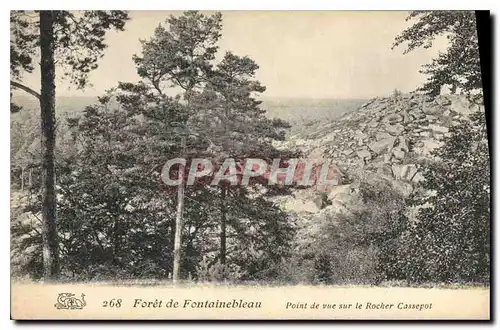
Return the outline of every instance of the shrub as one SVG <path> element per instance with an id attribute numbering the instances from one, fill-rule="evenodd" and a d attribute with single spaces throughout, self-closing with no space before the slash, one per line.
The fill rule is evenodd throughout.
<path id="1" fill-rule="evenodd" d="M 358 198 L 354 198 L 349 212 L 331 215 L 324 213 L 318 230 L 303 239 L 296 248 L 296 253 L 289 261 L 281 275 L 283 281 L 331 284 L 375 284 L 395 275 L 394 256 L 399 244 L 399 237 L 405 226 L 406 199 L 393 188 L 390 182 L 372 177 L 365 177 L 359 183 Z"/>
<path id="2" fill-rule="evenodd" d="M 241 278 L 242 274 L 238 267 L 234 265 L 222 264 L 218 261 L 214 263 L 210 263 L 206 257 L 203 257 L 199 264 L 196 268 L 196 275 L 199 282 L 233 282 L 237 281 Z"/>

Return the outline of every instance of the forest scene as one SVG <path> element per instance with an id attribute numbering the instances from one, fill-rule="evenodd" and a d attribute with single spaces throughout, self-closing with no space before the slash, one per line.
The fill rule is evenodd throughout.
<path id="1" fill-rule="evenodd" d="M 471 11 L 422 11 L 383 13 L 399 24 L 394 34 L 381 15 L 379 28 L 390 42 L 382 45 L 386 55 L 366 47 L 365 61 L 378 75 L 363 79 L 364 64 L 354 65 L 345 75 L 358 75 L 379 92 L 363 92 L 364 84 L 349 82 L 307 48 L 317 46 L 327 24 L 304 33 L 311 46 L 283 37 L 298 54 L 272 48 L 275 41 L 255 42 L 249 37 L 232 49 L 232 41 L 247 34 L 234 28 L 244 13 L 188 11 L 155 13 L 154 29 L 139 28 L 154 14 L 122 11 L 10 11 L 10 100 L 11 277 L 15 280 L 54 282 L 125 281 L 283 285 L 349 285 L 398 286 L 471 285 L 490 286 L 490 160 L 475 12 Z M 257 181 L 249 185 L 189 185 L 184 182 L 172 188 L 161 182 L 163 164 L 178 157 L 189 161 L 203 157 L 219 164 L 226 159 L 262 159 L 271 164 L 276 159 L 330 160 L 340 175 L 339 184 L 326 187 L 270 185 Z M 311 90 L 327 90 L 326 81 L 337 79 L 356 92 L 311 94 Z M 300 95 L 289 85 L 302 72 L 302 79 L 309 84 Z M 341 15 L 380 15 L 376 13 L 331 13 L 322 22 L 341 20 Z M 353 63 L 339 40 L 332 53 Z M 362 49 L 349 29 L 345 29 L 347 46 Z M 267 55 L 260 62 L 249 53 L 238 51 L 244 46 Z M 124 69 L 124 62 L 133 73 L 132 81 L 113 75 Z M 384 55 L 400 65 L 398 70 L 382 64 Z M 406 76 L 417 77 L 415 86 L 403 87 Z M 253 24 L 263 24 L 266 15 L 284 15 L 261 12 Z M 113 40 L 125 40 L 138 46 L 129 54 L 120 54 L 133 46 Z M 283 26 L 301 17 L 283 18 Z M 287 61 L 287 72 L 280 71 L 282 61 Z M 269 35 L 283 30 L 269 27 Z M 182 178 L 183 166 L 175 172 Z"/>

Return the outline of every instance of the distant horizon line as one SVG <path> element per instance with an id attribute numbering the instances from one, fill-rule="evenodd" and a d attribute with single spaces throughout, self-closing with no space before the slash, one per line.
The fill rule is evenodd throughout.
<path id="1" fill-rule="evenodd" d="M 316 100 L 320 99 L 321 100 L 366 100 L 383 96 L 379 95 L 377 96 L 355 96 L 349 97 L 345 96 L 341 97 L 331 96 L 323 96 L 319 97 L 309 96 L 261 96 L 257 99 L 264 100 L 290 99 L 299 99 L 303 100 L 305 99 Z M 96 98 L 101 97 L 104 93 L 100 95 L 95 94 L 87 95 L 56 95 L 56 99 L 59 98 Z M 32 97 L 22 92 L 13 92 L 12 97 L 15 98 L 19 97 L 23 97 L 32 98 Z M 390 96 L 390 93 L 386 94 Z"/>

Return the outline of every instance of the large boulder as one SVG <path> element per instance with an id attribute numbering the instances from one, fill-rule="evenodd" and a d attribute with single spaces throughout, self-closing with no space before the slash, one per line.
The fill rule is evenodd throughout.
<path id="1" fill-rule="evenodd" d="M 352 185 L 348 184 L 346 185 L 342 185 L 334 186 L 330 191 L 328 195 L 328 200 L 344 199 L 350 194 L 351 190 L 351 186 Z"/>
<path id="2" fill-rule="evenodd" d="M 392 170 L 393 176 L 395 180 L 412 182 L 415 176 L 418 172 L 418 170 L 415 164 L 406 164 L 402 165 L 394 164 L 392 166 Z"/>
<path id="3" fill-rule="evenodd" d="M 419 109 L 412 109 L 408 111 L 409 115 L 415 119 L 420 119 L 425 117 L 425 114 Z"/>
<path id="4" fill-rule="evenodd" d="M 398 123 L 399 124 L 389 125 L 385 125 L 385 130 L 392 135 L 399 135 L 404 131 L 404 127 L 403 125 Z"/>
<path id="5" fill-rule="evenodd" d="M 424 175 L 423 177 L 422 173 L 418 172 L 412 177 L 412 182 L 417 183 L 421 182 L 425 180 Z"/>
<path id="6" fill-rule="evenodd" d="M 392 138 L 386 138 L 379 141 L 376 141 L 368 145 L 368 146 L 374 153 L 379 154 L 383 153 L 385 151 L 390 151 L 393 147 L 396 140 L 394 137 L 390 137 Z"/>
<path id="7" fill-rule="evenodd" d="M 422 145 L 419 149 L 418 151 L 424 156 L 430 157 L 431 156 L 431 152 L 437 148 L 438 148 L 443 144 L 438 141 L 434 139 L 427 139 L 421 141 Z"/>
<path id="8" fill-rule="evenodd" d="M 321 209 L 314 200 L 302 200 L 294 198 L 286 201 L 284 207 L 286 210 L 293 211 L 300 214 L 301 213 L 316 213 Z"/>
<path id="9" fill-rule="evenodd" d="M 368 150 L 364 149 L 362 150 L 357 151 L 357 155 L 362 159 L 368 159 L 368 161 L 371 157 L 371 153 Z"/>
<path id="10" fill-rule="evenodd" d="M 393 164 L 391 167 L 392 171 L 392 174 L 395 180 L 401 180 L 402 174 L 402 165 Z"/>
<path id="11" fill-rule="evenodd" d="M 378 141 L 383 140 L 388 138 L 392 138 L 392 136 L 386 132 L 380 132 L 375 134 L 377 142 Z"/>
<path id="12" fill-rule="evenodd" d="M 434 115 L 438 114 L 442 112 L 439 106 L 436 106 L 436 105 L 424 102 L 422 108 L 422 112 L 427 115 Z"/>
<path id="13" fill-rule="evenodd" d="M 404 180 L 408 181 L 412 181 L 413 178 L 418 171 L 418 170 L 415 164 L 406 164 L 405 166 L 404 164 L 401 170 L 401 179 Z"/>
<path id="14" fill-rule="evenodd" d="M 405 156 L 405 152 L 400 148 L 394 148 L 392 151 L 393 154 L 396 159 L 403 160 Z"/>
<path id="15" fill-rule="evenodd" d="M 450 130 L 446 127 L 434 124 L 429 125 L 429 127 L 432 131 L 440 133 L 448 133 L 449 131 Z"/>

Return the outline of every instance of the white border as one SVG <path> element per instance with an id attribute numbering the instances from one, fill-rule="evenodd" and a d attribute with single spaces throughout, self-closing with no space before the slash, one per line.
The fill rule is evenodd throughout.
<path id="1" fill-rule="evenodd" d="M 237 2 L 233 0 L 186 0 L 174 2 L 168 1 L 138 0 L 90 0 L 79 2 L 70 2 L 66 0 L 50 1 L 23 0 L 14 2 L 6 1 L 1 2 L 1 21 L 4 25 L 0 35 L 2 45 L 7 45 L 9 37 L 9 9 L 30 9 L 43 7 L 43 9 L 116 9 L 139 10 L 184 10 L 188 9 L 211 10 L 359 10 L 409 10 L 424 9 L 441 10 L 445 9 L 462 10 L 475 10 L 482 9 L 491 10 L 493 15 L 500 13 L 500 1 L 496 0 L 438 0 L 399 1 L 393 0 L 380 1 L 366 0 L 352 0 L 341 2 L 312 0 L 302 1 L 282 0 L 278 1 L 264 0 L 253 0 Z M 10 273 L 7 265 L 10 261 L 9 231 L 10 189 L 9 179 L 10 165 L 9 125 L 10 121 L 8 88 L 10 83 L 7 79 L 10 75 L 8 63 L 8 56 L 4 56 L 4 64 L 0 66 L 2 81 L 2 101 L 1 122 L 3 126 L 0 130 L 1 140 L 1 150 L 4 158 L 0 165 L 2 173 L 0 187 L 0 203 L 3 214 L 2 218 L 4 229 L 1 251 L 2 261 L 1 286 L 3 297 L 1 301 L 2 329 L 9 329 L 14 328 L 15 324 L 8 320 L 10 316 Z M 196 326 L 202 324 L 155 324 L 154 327 L 165 327 L 171 328 Z M 74 324 L 69 327 L 80 328 L 90 325 L 95 328 L 104 328 L 106 324 Z M 352 327 L 350 324 L 319 324 L 321 326 L 333 326 L 343 328 Z M 318 324 L 286 324 L 298 328 L 318 326 Z M 500 144 L 495 133 L 494 141 L 495 149 L 494 155 L 498 155 Z M 45 324 L 35 325 L 51 328 L 55 326 L 64 326 L 68 324 Z M 388 324 L 370 324 L 371 327 L 384 329 Z M 425 324 L 429 326 L 445 326 L 454 327 L 456 324 Z M 495 193 L 494 205 L 500 205 L 500 197 Z M 278 324 L 256 324 L 261 327 L 274 327 Z M 498 173 L 499 164 L 492 159 L 494 166 L 495 173 Z M 500 95 L 499 87 L 497 82 L 493 95 Z M 498 120 L 499 116 L 495 115 L 494 127 L 500 127 Z M 493 32 L 496 46 L 499 42 L 498 33 Z M 498 257 L 494 262 L 497 266 L 495 280 L 498 280 Z M 496 66 L 493 79 L 498 76 L 498 66 Z M 498 238 L 498 223 L 493 235 Z M 404 324 L 411 329 L 419 325 Z M 134 328 L 144 326 L 137 324 L 129 324 Z M 496 307 L 492 314 L 498 316 Z M 224 324 L 223 326 L 235 326 L 235 324 Z M 222 326 L 219 324 L 209 324 L 213 326 Z M 359 323 L 354 326 L 364 326 Z M 7 47 L 3 54 L 7 54 Z M 247 327 L 255 324 L 246 324 Z M 496 54 L 496 48 L 492 55 Z M 495 179 L 493 186 L 497 183 Z"/>

